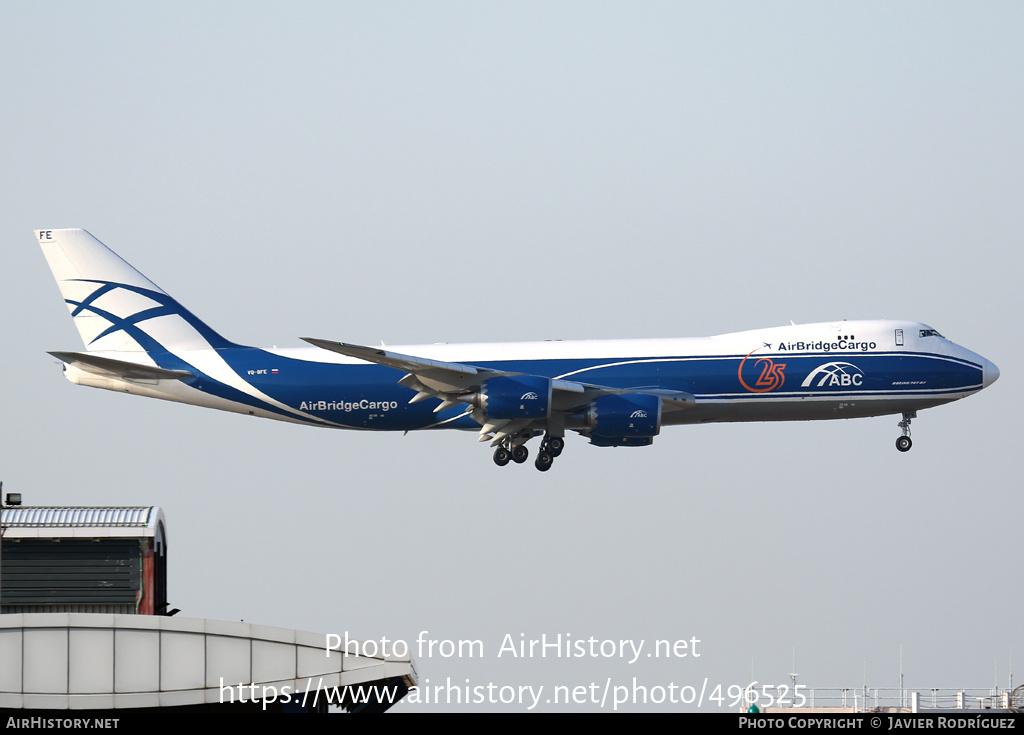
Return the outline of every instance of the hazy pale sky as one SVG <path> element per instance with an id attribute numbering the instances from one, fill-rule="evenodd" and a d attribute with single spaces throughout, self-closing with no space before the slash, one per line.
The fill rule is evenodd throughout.
<path id="1" fill-rule="evenodd" d="M 421 682 L 508 686 L 677 685 L 788 684 L 795 651 L 799 682 L 815 687 L 898 686 L 900 658 L 910 688 L 1007 685 L 1012 651 L 1022 654 L 1018 585 L 1021 454 L 1017 445 L 1022 347 L 1011 325 L 1019 310 L 1024 187 L 1022 6 L 1017 3 L 259 3 L 2 3 L 0 231 L 4 239 L 3 482 L 32 504 L 159 504 L 170 524 L 170 601 L 189 615 L 380 639 L 481 640 L 484 657 L 417 656 Z M 999 365 L 1003 378 L 980 395 L 918 415 L 910 454 L 895 451 L 898 417 L 815 423 L 667 427 L 648 449 L 600 449 L 573 435 L 552 471 L 495 466 L 475 435 L 451 432 L 396 435 L 318 430 L 72 386 L 46 351 L 81 347 L 31 230 L 83 226 L 228 338 L 257 346 L 297 346 L 300 335 L 372 344 L 707 335 L 789 323 L 879 318 L 920 320 Z M 566 659 L 497 655 L 505 636 L 699 641 L 700 657 Z M 398 709 L 523 710 L 523 705 L 409 705 Z M 686 710 L 694 707 L 647 704 L 633 709 Z"/>

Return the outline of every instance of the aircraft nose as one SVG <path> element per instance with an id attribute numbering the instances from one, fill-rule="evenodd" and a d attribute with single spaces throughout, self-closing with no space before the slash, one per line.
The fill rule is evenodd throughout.
<path id="1" fill-rule="evenodd" d="M 1000 377 L 1000 372 L 997 366 L 989 360 L 982 358 L 983 374 L 983 387 L 987 387 L 996 381 Z"/>

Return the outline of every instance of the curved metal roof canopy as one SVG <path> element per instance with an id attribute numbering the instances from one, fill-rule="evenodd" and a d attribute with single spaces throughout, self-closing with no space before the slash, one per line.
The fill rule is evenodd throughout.
<path id="1" fill-rule="evenodd" d="M 329 649 L 329 635 L 235 622 L 127 614 L 29 613 L 0 615 L 0 708 L 51 709 L 108 709 L 177 706 L 271 699 L 288 694 L 295 699 L 323 702 L 328 695 L 348 709 L 385 709 L 402 698 L 409 687 L 415 686 L 417 677 L 411 657 L 355 655 L 354 643 L 349 654 Z M 360 704 L 359 692 L 369 692 L 372 687 L 378 700 Z M 365 653 L 372 643 L 358 649 Z"/>

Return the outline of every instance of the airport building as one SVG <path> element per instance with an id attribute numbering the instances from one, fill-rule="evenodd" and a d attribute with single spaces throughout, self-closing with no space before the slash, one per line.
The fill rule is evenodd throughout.
<path id="1" fill-rule="evenodd" d="M 418 679 L 412 658 L 380 654 L 352 643 L 346 652 L 334 636 L 244 623 L 179 617 L 167 605 L 167 527 L 160 507 L 5 507 L 0 509 L 0 710 L 76 710 L 85 712 L 208 711 L 328 712 L 331 704 L 350 712 L 381 712 L 401 700 Z"/>

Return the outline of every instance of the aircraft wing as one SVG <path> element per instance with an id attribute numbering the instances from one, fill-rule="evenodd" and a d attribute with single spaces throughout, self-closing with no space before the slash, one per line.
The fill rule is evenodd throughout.
<path id="1" fill-rule="evenodd" d="M 451 390 L 442 392 L 468 391 L 477 387 L 489 377 L 517 375 L 522 374 L 476 367 L 460 363 L 452 363 L 405 355 L 388 351 L 382 348 L 375 348 L 311 338 L 301 338 L 305 341 L 318 347 L 352 357 L 406 371 L 417 376 L 422 376 L 433 382 L 444 382 Z M 587 388 L 586 384 L 574 381 L 553 380 L 553 390 L 581 393 Z"/>
<path id="2" fill-rule="evenodd" d="M 172 370 L 104 357 L 88 353 L 64 352 L 48 352 L 65 363 L 76 367 L 84 371 L 105 377 L 110 377 L 141 380 L 179 380 L 193 375 L 187 370 Z"/>
<path id="3" fill-rule="evenodd" d="M 439 398 L 442 402 L 434 412 L 465 404 L 465 399 L 471 396 L 488 380 L 498 377 L 524 376 L 524 373 L 501 371 L 464 364 L 439 361 L 392 352 L 382 348 L 369 347 L 313 338 L 301 338 L 312 345 L 347 356 L 405 371 L 409 373 L 397 383 L 419 392 L 409 401 L 413 403 L 430 398 Z M 582 408 L 601 395 L 645 394 L 661 397 L 663 411 L 684 410 L 695 406 L 695 397 L 687 392 L 657 389 L 626 389 L 552 378 L 552 412 L 565 414 Z M 508 421 L 482 421 L 481 440 L 490 439 L 492 434 L 497 432 L 496 442 L 513 431 L 523 431 L 539 421 L 520 419 Z"/>
<path id="4" fill-rule="evenodd" d="M 491 371 L 463 364 L 438 361 L 391 352 L 383 349 L 312 338 L 301 338 L 305 341 L 317 347 L 351 357 L 405 371 L 414 375 L 423 375 L 433 382 L 438 383 L 437 392 L 454 393 L 467 392 L 484 380 L 488 374 L 497 374 Z"/>

